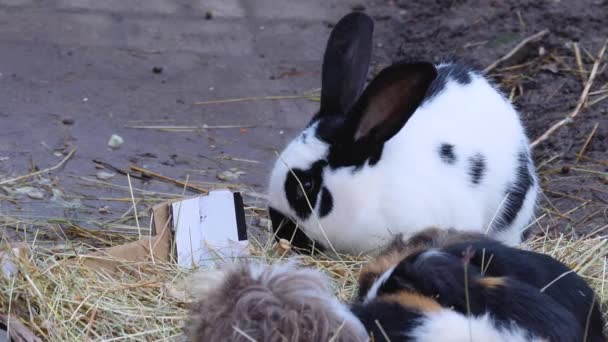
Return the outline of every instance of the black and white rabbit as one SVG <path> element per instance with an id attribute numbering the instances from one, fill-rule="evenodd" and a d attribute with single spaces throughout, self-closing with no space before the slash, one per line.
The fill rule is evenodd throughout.
<path id="1" fill-rule="evenodd" d="M 419 232 L 406 242 L 398 238 L 374 261 L 364 267 L 359 277 L 359 301 L 365 303 L 372 302 L 377 297 L 407 290 L 433 298 L 443 307 L 448 307 L 462 314 L 471 314 L 477 318 L 488 314 L 496 321 L 512 321 L 517 326 L 537 337 L 547 338 L 551 341 L 582 341 L 584 335 L 589 342 L 605 341 L 603 330 L 604 324 L 598 301 L 594 292 L 584 280 L 562 263 L 546 255 L 510 247 L 488 238 L 484 235 L 451 230 L 430 229 Z"/>
<path id="2" fill-rule="evenodd" d="M 508 100 L 479 72 L 460 64 L 398 63 L 383 69 L 364 90 L 372 47 L 373 21 L 364 13 L 350 13 L 337 23 L 329 38 L 323 61 L 321 101 L 320 108 L 303 132 L 284 149 L 272 170 L 269 185 L 269 211 L 277 237 L 289 240 L 296 247 L 309 249 L 314 242 L 319 249 L 331 247 L 340 252 L 361 253 L 388 243 L 393 233 L 411 234 L 429 226 L 451 227 L 485 232 L 501 241 L 512 245 L 520 242 L 522 234 L 532 219 L 539 187 L 525 132 L 517 112 Z"/>

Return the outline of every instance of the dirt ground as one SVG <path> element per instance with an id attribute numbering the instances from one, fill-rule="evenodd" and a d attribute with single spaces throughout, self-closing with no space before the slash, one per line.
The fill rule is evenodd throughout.
<path id="1" fill-rule="evenodd" d="M 247 188 L 249 205 L 264 205 L 256 194 L 262 192 L 276 152 L 306 123 L 317 104 L 305 98 L 270 101 L 256 100 L 200 106 L 199 101 L 278 95 L 296 96 L 319 87 L 320 56 L 333 22 L 353 8 L 371 13 L 376 20 L 375 70 L 397 59 L 462 60 L 484 68 L 512 50 L 521 40 L 547 28 L 550 32 L 493 69 L 490 74 L 520 109 L 532 141 L 575 108 L 601 46 L 608 37 L 608 2 L 604 0 L 558 1 L 484 1 L 480 0 L 394 1 L 286 1 L 283 7 L 271 1 L 211 1 L 195 6 L 186 1 L 126 1 L 105 5 L 89 1 L 61 1 L 56 6 L 28 0 L 0 0 L 0 159 L 0 182 L 56 165 L 76 147 L 77 151 L 64 165 L 36 177 L 0 185 L 0 210 L 6 231 L 13 232 L 51 222 L 64 229 L 76 227 L 117 230 L 133 225 L 132 199 L 136 201 L 140 214 L 163 198 L 198 192 L 132 172 L 133 197 L 124 173 L 132 165 L 200 187 L 235 184 Z M 608 226 L 608 58 L 604 56 L 585 106 L 572 123 L 560 129 L 533 151 L 545 191 L 537 229 L 551 231 L 603 232 Z M 111 149 L 106 144 L 113 133 L 126 139 L 120 149 Z M 234 179 L 220 180 L 227 170 Z M 106 180 L 101 172 L 116 174 Z"/>

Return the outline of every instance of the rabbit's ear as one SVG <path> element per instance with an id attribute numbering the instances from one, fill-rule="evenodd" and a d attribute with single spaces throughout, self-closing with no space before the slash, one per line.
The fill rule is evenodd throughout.
<path id="1" fill-rule="evenodd" d="M 321 106 L 318 116 L 346 114 L 357 99 L 361 92 L 365 83 L 369 66 L 372 46 L 373 20 L 368 16 L 359 12 L 354 12 L 345 16 L 336 24 L 329 38 L 324 56 L 322 74 Z"/>
<path id="2" fill-rule="evenodd" d="M 400 131 L 422 102 L 429 87 L 437 74 L 436 68 L 430 63 L 423 62 L 419 63 L 405 63 L 393 65 L 381 71 L 377 77 L 372 81 L 348 115 L 347 120 L 347 127 L 354 142 L 363 141 L 372 145 L 381 145 Z"/>

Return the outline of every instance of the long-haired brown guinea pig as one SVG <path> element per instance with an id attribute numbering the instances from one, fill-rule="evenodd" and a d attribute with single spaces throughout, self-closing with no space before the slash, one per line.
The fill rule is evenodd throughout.
<path id="1" fill-rule="evenodd" d="M 364 267 L 360 275 L 359 301 L 368 305 L 376 298 L 394 294 L 413 293 L 430 298 L 439 305 L 472 317 L 491 317 L 499 327 L 516 327 L 529 337 L 533 336 L 551 341 L 606 341 L 603 331 L 604 324 L 598 301 L 594 292 L 584 280 L 562 263 L 546 255 L 506 246 L 481 234 L 431 228 L 426 230 L 405 241 L 398 236 L 393 242 L 377 259 Z"/>
<path id="2" fill-rule="evenodd" d="M 237 341 L 241 342 L 260 341 L 292 341 L 297 342 L 320 341 L 366 341 L 368 335 L 363 325 L 352 313 L 347 306 L 338 301 L 331 291 L 328 280 L 322 273 L 316 270 L 299 267 L 295 262 L 291 261 L 283 264 L 267 265 L 243 262 L 227 266 L 217 271 L 198 273 L 192 281 L 193 289 L 192 293 L 197 300 L 190 310 L 190 316 L 185 328 L 188 341 L 204 342 L 211 341 Z"/>

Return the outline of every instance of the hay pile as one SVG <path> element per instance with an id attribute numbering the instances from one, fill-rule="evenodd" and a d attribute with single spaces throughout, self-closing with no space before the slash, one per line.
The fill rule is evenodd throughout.
<path id="1" fill-rule="evenodd" d="M 9 254 L 8 258 L 19 266 L 21 273 L 14 277 L 2 279 L 0 295 L 0 311 L 15 315 L 38 335 L 49 341 L 82 340 L 103 340 L 107 341 L 130 340 L 180 340 L 181 326 L 187 314 L 184 298 L 179 295 L 179 283 L 189 274 L 171 264 L 151 263 L 125 266 L 125 273 L 116 278 L 75 265 L 64 265 L 60 260 L 94 249 L 83 243 L 73 243 L 59 247 L 44 247 L 44 243 L 36 242 L 30 246 L 30 257 L 22 258 Z M 537 237 L 526 243 L 524 247 L 552 255 L 577 271 L 591 283 L 604 304 L 607 300 L 605 288 L 606 268 L 605 254 L 608 250 L 607 240 L 599 238 L 578 238 L 563 235 L 556 238 Z M 355 294 L 357 274 L 366 257 L 332 256 L 301 257 L 305 264 L 320 269 L 331 277 L 337 296 L 346 301 Z M 290 256 L 290 252 L 271 242 L 252 239 L 251 244 L 252 259 L 272 263 Z"/>

